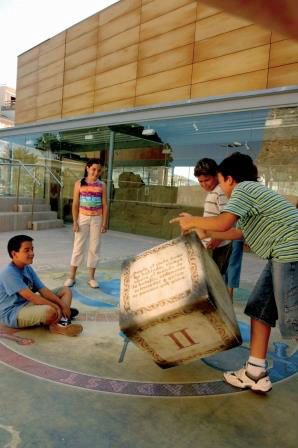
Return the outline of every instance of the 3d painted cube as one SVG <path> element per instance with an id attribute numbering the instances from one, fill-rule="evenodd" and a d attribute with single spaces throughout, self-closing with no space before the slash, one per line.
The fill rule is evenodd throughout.
<path id="1" fill-rule="evenodd" d="M 124 262 L 122 267 L 121 282 L 120 313 L 120 327 L 124 334 L 129 338 L 139 347 L 149 354 L 160 367 L 165 368 L 176 366 L 240 345 L 242 341 L 232 304 L 222 277 L 216 265 L 194 232 L 193 233 L 179 237 L 144 252 Z"/>

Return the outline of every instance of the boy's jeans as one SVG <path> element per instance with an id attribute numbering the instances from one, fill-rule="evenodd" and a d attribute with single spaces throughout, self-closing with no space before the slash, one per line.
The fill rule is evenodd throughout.
<path id="1" fill-rule="evenodd" d="M 244 312 L 254 319 L 263 321 L 267 325 L 274 327 L 278 318 L 281 335 L 286 338 L 298 337 L 298 262 L 281 263 L 273 260 L 269 260 L 256 284 L 254 289 L 251 294 Z"/>

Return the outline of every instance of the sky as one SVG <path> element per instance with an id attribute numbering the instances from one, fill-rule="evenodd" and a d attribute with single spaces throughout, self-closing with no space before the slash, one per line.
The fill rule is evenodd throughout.
<path id="1" fill-rule="evenodd" d="M 17 56 L 71 26 L 116 2 L 118 0 L 84 0 L 80 1 L 70 0 L 0 0 L 0 84 L 4 84 L 10 87 L 16 87 L 17 63 Z"/>

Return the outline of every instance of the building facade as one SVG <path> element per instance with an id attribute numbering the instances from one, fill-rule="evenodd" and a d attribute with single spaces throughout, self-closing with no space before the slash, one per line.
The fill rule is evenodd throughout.
<path id="1" fill-rule="evenodd" d="M 297 112 L 298 56 L 298 43 L 252 22 L 206 5 L 201 0 L 122 0 L 18 56 L 16 128 L 0 134 L 2 151 L 35 167 L 46 165 L 57 178 L 63 179 L 62 210 L 65 219 L 69 218 L 73 183 L 82 173 L 86 157 L 99 156 L 105 168 L 104 178 L 107 182 L 111 215 L 110 228 L 171 239 L 177 230 L 168 225 L 169 219 L 182 211 L 201 213 L 205 197 L 193 175 L 193 168 L 197 160 L 203 157 L 211 157 L 218 161 L 236 150 L 250 154 L 258 165 L 261 181 L 286 196 L 293 203 L 297 200 L 298 186 Z M 50 191 L 54 191 L 54 177 L 50 175 Z"/>
<path id="2" fill-rule="evenodd" d="M 9 127 L 14 126 L 15 122 L 15 116 L 16 94 L 16 90 L 6 85 L 0 85 L 0 128 Z"/>
<path id="3" fill-rule="evenodd" d="M 57 35 L 19 56 L 18 60 L 16 124 L 30 123 L 41 120 L 54 119 L 185 100 L 293 85 L 298 84 L 298 46 L 296 42 L 251 22 L 205 5 L 201 0 L 122 0 Z"/>

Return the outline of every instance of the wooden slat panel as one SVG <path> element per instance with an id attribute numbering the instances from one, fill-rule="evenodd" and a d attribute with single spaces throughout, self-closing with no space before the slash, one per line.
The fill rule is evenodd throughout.
<path id="1" fill-rule="evenodd" d="M 96 90 L 102 88 L 114 85 L 116 84 L 120 84 L 124 82 L 136 79 L 137 73 L 137 62 L 135 62 L 130 64 L 122 66 L 113 70 L 105 72 L 96 76 L 95 88 Z"/>
<path id="2" fill-rule="evenodd" d="M 33 84 L 37 82 L 38 76 L 38 72 L 36 71 L 34 72 L 29 74 L 17 80 L 17 90 L 24 88 Z"/>
<path id="3" fill-rule="evenodd" d="M 131 81 L 116 85 L 111 88 L 110 87 L 101 89 L 95 91 L 95 95 L 94 104 L 96 105 L 100 104 L 104 104 L 120 100 L 133 97 L 135 96 L 135 91 L 136 81 L 135 80 Z"/>
<path id="4" fill-rule="evenodd" d="M 18 78 L 21 78 L 37 70 L 38 66 L 38 60 L 36 59 L 18 68 L 18 72 L 17 74 Z"/>
<path id="5" fill-rule="evenodd" d="M 129 47 L 139 42 L 139 31 L 140 27 L 137 26 L 115 36 L 98 43 L 98 56 L 101 57 L 119 50 L 125 48 Z"/>
<path id="6" fill-rule="evenodd" d="M 72 69 L 68 70 L 64 72 L 64 82 L 65 84 L 69 84 L 95 75 L 96 69 L 96 60 L 80 65 Z"/>
<path id="7" fill-rule="evenodd" d="M 70 84 L 64 85 L 63 96 L 63 98 L 69 98 L 83 93 L 92 91 L 94 90 L 95 78 L 94 76 L 81 80 L 75 82 Z"/>
<path id="8" fill-rule="evenodd" d="M 77 38 L 83 34 L 88 32 L 99 26 L 99 15 L 97 12 L 96 14 L 92 16 L 87 18 L 71 27 L 66 30 L 66 42 L 68 42 L 72 40 Z"/>
<path id="9" fill-rule="evenodd" d="M 33 110 L 28 110 L 24 112 L 22 112 L 16 113 L 16 125 L 27 123 L 31 123 L 35 122 L 36 118 L 36 109 L 31 109 Z"/>
<path id="10" fill-rule="evenodd" d="M 281 34 L 275 31 L 272 31 L 271 42 L 275 42 L 283 40 L 286 40 L 287 38 L 287 36 Z"/>
<path id="11" fill-rule="evenodd" d="M 252 72 L 268 68 L 269 52 L 270 45 L 263 46 L 251 49 L 205 61 L 196 63 L 193 66 L 193 76 L 192 83 L 204 82 L 209 80 L 222 78 L 238 74 Z"/>
<path id="12" fill-rule="evenodd" d="M 222 34 L 213 37 L 205 40 L 196 42 L 195 46 L 194 61 L 195 62 L 201 61 L 218 57 L 223 55 L 232 53 L 247 49 L 252 48 L 270 43 L 271 32 L 256 25 L 253 25 L 246 27 Z"/>
<path id="13" fill-rule="evenodd" d="M 39 45 L 40 49 L 39 55 L 42 55 L 48 52 L 57 48 L 65 45 L 66 33 L 66 31 L 63 32 L 58 34 L 47 40 Z"/>
<path id="14" fill-rule="evenodd" d="M 294 85 L 298 85 L 298 64 L 294 63 L 294 64 L 285 65 L 278 67 L 274 67 L 269 69 L 268 83 L 267 87 L 270 88 L 285 86 Z"/>
<path id="15" fill-rule="evenodd" d="M 62 114 L 64 115 L 71 111 L 83 109 L 86 109 L 93 110 L 94 95 L 94 91 L 89 92 L 85 93 L 82 95 L 80 95 L 66 99 L 63 99 L 63 103 Z"/>
<path id="16" fill-rule="evenodd" d="M 267 70 L 261 70 L 255 72 L 242 74 L 220 79 L 204 82 L 197 84 L 193 84 L 191 92 L 191 98 L 198 98 L 212 96 L 219 96 L 239 92 L 255 90 L 264 89 L 266 88 L 267 80 Z"/>
<path id="17" fill-rule="evenodd" d="M 167 71 L 137 79 L 137 83 L 136 96 L 144 95 L 149 93 L 158 92 L 169 89 L 174 88 L 185 86 L 191 83 L 192 64 L 187 66 Z"/>
<path id="18" fill-rule="evenodd" d="M 122 0 L 117 3 L 112 5 L 104 10 L 100 12 L 99 24 L 104 25 L 113 20 L 123 16 L 128 13 L 135 9 L 139 8 L 141 5 L 141 0 Z"/>
<path id="19" fill-rule="evenodd" d="M 57 115 L 58 114 L 53 114 L 55 115 L 48 116 L 44 118 L 36 119 L 36 122 L 49 122 L 53 120 L 53 121 L 57 121 L 56 120 L 61 118 L 61 114 Z"/>
<path id="20" fill-rule="evenodd" d="M 190 86 L 186 86 L 167 90 L 160 92 L 152 93 L 147 95 L 137 96 L 136 99 L 135 106 L 143 106 L 155 104 L 168 103 L 176 101 L 190 99 Z"/>
<path id="21" fill-rule="evenodd" d="M 38 73 L 38 80 L 40 81 L 53 76 L 59 73 L 63 73 L 64 69 L 64 59 L 59 60 L 51 64 L 44 68 L 39 69 L 37 73 Z"/>
<path id="22" fill-rule="evenodd" d="M 167 52 L 152 56 L 152 57 L 139 61 L 138 70 L 138 77 L 142 77 L 163 71 L 172 69 L 187 65 L 192 64 L 193 54 L 193 43 Z"/>
<path id="23" fill-rule="evenodd" d="M 31 96 L 33 96 L 37 95 L 37 84 L 33 84 L 33 85 L 27 87 L 19 90 L 17 93 L 17 102 L 18 100 L 20 101 Z"/>
<path id="24" fill-rule="evenodd" d="M 140 40 L 142 41 L 153 38 L 158 35 L 166 33 L 175 29 L 194 22 L 196 19 L 196 13 L 197 3 L 193 2 L 183 7 L 147 22 L 141 25 L 140 34 Z"/>
<path id="25" fill-rule="evenodd" d="M 40 107 L 37 108 L 37 119 L 40 120 L 49 117 L 61 117 L 62 101 L 59 101 Z"/>
<path id="26" fill-rule="evenodd" d="M 39 46 L 37 46 L 33 48 L 18 56 L 18 67 L 20 67 L 29 63 L 38 58 L 39 54 Z"/>
<path id="27" fill-rule="evenodd" d="M 216 35 L 221 34 L 243 27 L 250 25 L 252 22 L 242 18 L 231 15 L 223 12 L 206 18 L 197 22 L 195 40 L 197 41 L 209 38 Z"/>
<path id="28" fill-rule="evenodd" d="M 55 62 L 63 59 L 65 55 L 65 45 L 63 45 L 59 47 L 44 54 L 39 56 L 38 60 L 38 64 L 39 68 L 45 67 Z"/>
<path id="29" fill-rule="evenodd" d="M 31 110 L 35 108 L 36 106 L 36 96 L 30 96 L 22 100 L 17 99 L 16 106 L 17 106 L 17 110 L 18 112 L 22 112 L 26 110 Z"/>
<path id="30" fill-rule="evenodd" d="M 94 112 L 105 112 L 113 110 L 115 110 L 130 109 L 134 107 L 135 100 L 134 96 L 133 98 L 129 98 L 122 100 L 100 105 L 99 104 L 94 106 Z"/>
<path id="31" fill-rule="evenodd" d="M 142 5 L 146 5 L 152 2 L 154 0 L 142 0 Z"/>
<path id="32" fill-rule="evenodd" d="M 131 63 L 137 61 L 138 55 L 138 45 L 133 45 L 133 46 L 126 48 L 120 50 L 111 54 L 105 56 L 97 60 L 96 73 L 100 73 L 111 70 L 117 67 Z"/>
<path id="33" fill-rule="evenodd" d="M 173 31 L 158 36 L 140 43 L 139 48 L 139 59 L 143 59 L 152 56 L 156 54 L 164 53 L 171 50 L 179 45 L 183 46 L 191 43 L 194 41 L 195 29 L 195 22 L 185 26 L 177 29 Z"/>
<path id="34" fill-rule="evenodd" d="M 47 104 L 50 104 L 54 102 L 59 101 L 62 99 L 62 93 L 63 89 L 64 88 L 60 87 L 47 92 L 46 92 L 37 96 L 37 100 L 36 102 L 38 108 Z"/>
<path id="35" fill-rule="evenodd" d="M 216 8 L 203 3 L 199 0 L 197 10 L 197 20 L 200 20 L 205 18 L 216 14 L 222 11 Z"/>
<path id="36" fill-rule="evenodd" d="M 71 41 L 66 43 L 66 46 L 65 53 L 67 56 L 71 54 L 92 46 L 97 44 L 98 33 L 98 29 L 97 28 L 89 32 L 82 35 L 76 39 L 71 40 Z"/>
<path id="37" fill-rule="evenodd" d="M 66 71 L 78 66 L 79 65 L 87 63 L 93 60 L 96 60 L 97 51 L 97 47 L 95 44 L 94 46 L 84 49 L 80 51 L 69 56 L 65 57 L 65 69 Z"/>
<path id="38" fill-rule="evenodd" d="M 127 30 L 135 27 L 140 24 L 140 9 L 136 9 L 131 12 L 110 22 L 105 25 L 100 26 L 99 31 L 99 40 L 104 40 L 121 33 Z"/>
<path id="39" fill-rule="evenodd" d="M 292 40 L 285 40 L 277 42 L 271 44 L 270 59 L 269 65 L 272 67 L 284 65 L 294 63 L 298 61 L 298 43 Z"/>
<path id="40" fill-rule="evenodd" d="M 38 94 L 40 94 L 57 88 L 63 86 L 63 72 L 61 72 L 51 77 L 46 79 L 39 82 L 38 83 Z"/>
<path id="41" fill-rule="evenodd" d="M 161 16 L 169 12 L 184 6 L 188 4 L 193 2 L 193 0 L 153 0 L 150 4 L 142 6 L 141 19 L 141 24 Z"/>
<path id="42" fill-rule="evenodd" d="M 88 107 L 75 110 L 64 111 L 62 115 L 62 117 L 67 117 L 88 115 L 93 114 L 93 106 L 89 107 Z"/>

